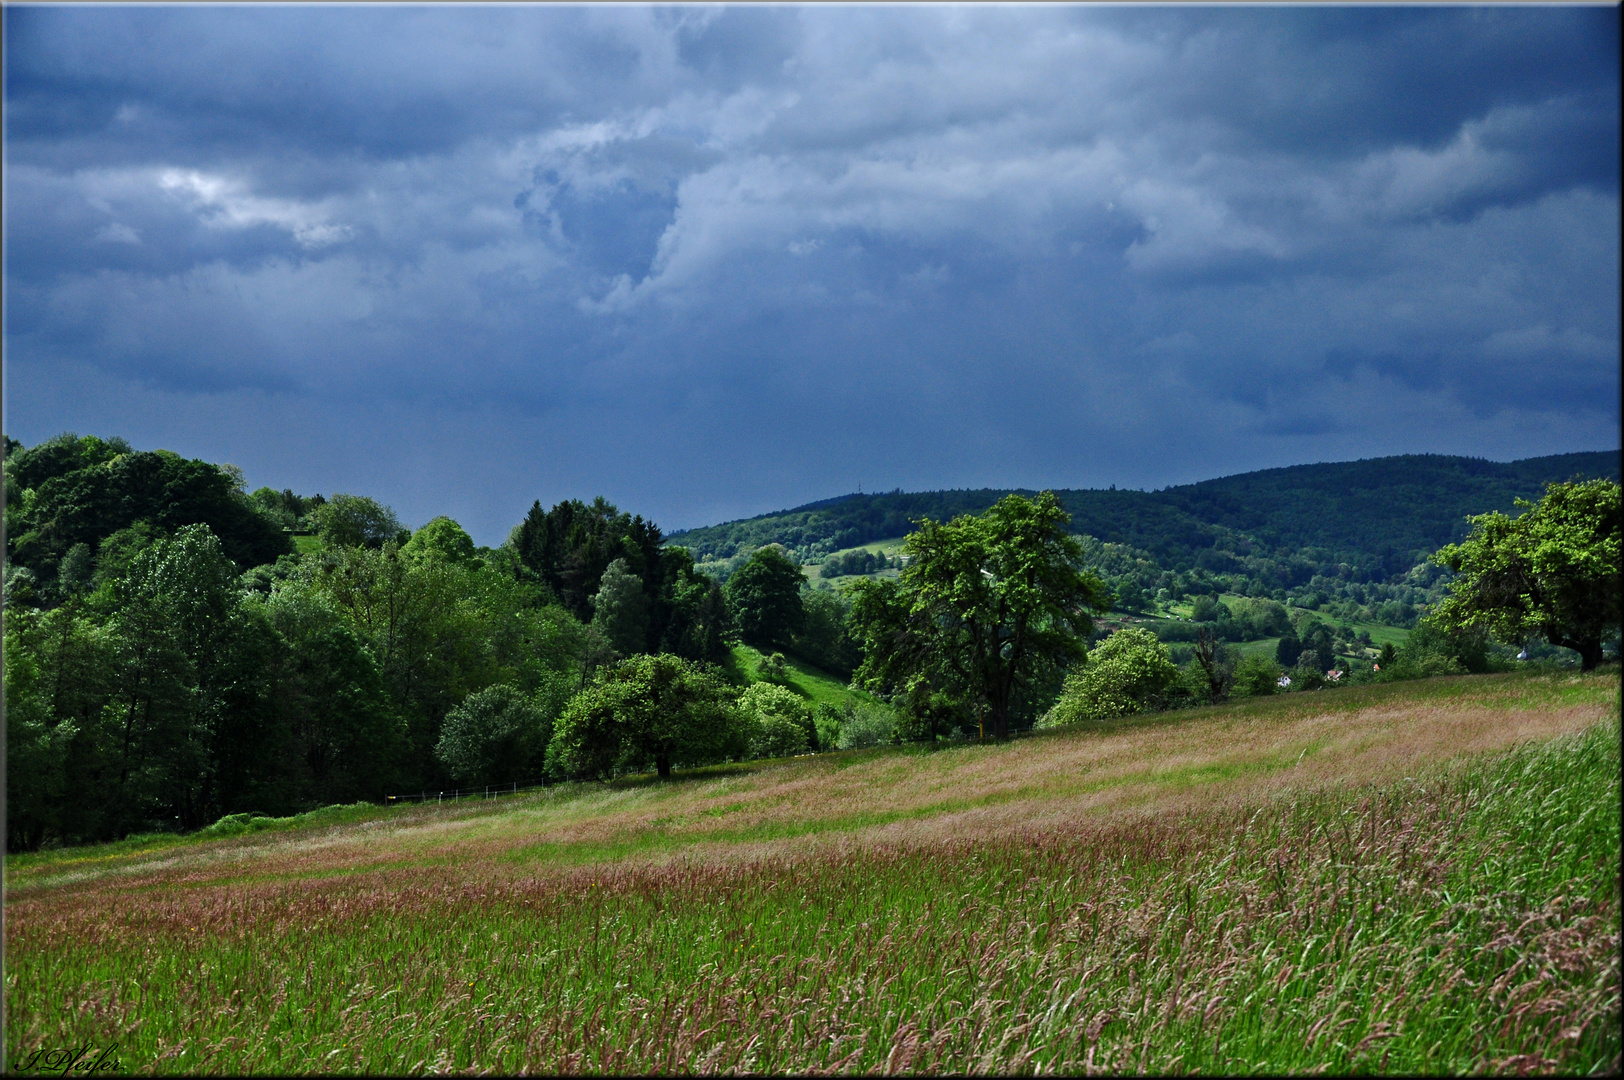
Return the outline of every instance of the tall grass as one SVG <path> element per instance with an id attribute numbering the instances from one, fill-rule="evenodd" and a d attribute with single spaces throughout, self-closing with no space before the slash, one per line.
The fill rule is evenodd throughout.
<path id="1" fill-rule="evenodd" d="M 68 885 L 14 902 L 7 925 L 8 1057 L 49 1045 L 117 1045 L 123 1067 L 145 1071 L 942 1072 L 1618 1071 L 1620 1064 L 1619 728 L 1615 719 L 1556 740 L 1369 787 L 1281 791 L 1245 802 L 914 843 L 826 845 L 804 855 L 681 856 L 661 864 L 618 863 L 504 876 L 444 865 L 404 867 L 330 881 L 244 878 L 216 884 L 218 869 L 142 879 L 135 889 Z"/>

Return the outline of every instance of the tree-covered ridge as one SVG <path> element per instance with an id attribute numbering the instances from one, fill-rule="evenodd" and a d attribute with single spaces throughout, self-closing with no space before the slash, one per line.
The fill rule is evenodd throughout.
<path id="1" fill-rule="evenodd" d="M 63 562 L 80 549 L 73 561 L 82 562 L 109 537 L 144 520 L 167 532 L 205 523 L 220 542 L 227 557 L 245 568 L 272 561 L 293 549 L 282 524 L 242 491 L 241 475 L 232 468 L 184 458 L 169 451 L 134 451 L 126 441 L 69 434 L 26 448 L 7 437 L 5 465 L 5 510 L 7 569 L 25 569 L 40 583 L 59 576 Z"/>
<path id="2" fill-rule="evenodd" d="M 1557 455 L 1505 463 L 1437 455 L 1411 455 L 1263 470 L 1150 492 L 1126 490 L 1057 490 L 1075 532 L 1146 551 L 1169 570 L 1241 571 L 1251 559 L 1304 555 L 1289 576 L 1309 578 L 1324 564 L 1348 564 L 1342 574 L 1358 581 L 1394 581 L 1436 549 L 1466 536 L 1468 515 L 1512 510 L 1517 498 L 1538 498 L 1547 483 L 1578 478 L 1619 478 L 1621 465 L 1616 451 Z M 964 513 L 979 513 L 1007 494 L 1035 495 L 1027 489 L 981 489 L 913 493 L 855 494 L 759 517 L 670 534 L 667 542 L 688 547 L 698 559 L 726 558 L 769 543 L 780 543 L 805 562 L 856 545 L 906 534 L 920 517 L 944 522 Z"/>

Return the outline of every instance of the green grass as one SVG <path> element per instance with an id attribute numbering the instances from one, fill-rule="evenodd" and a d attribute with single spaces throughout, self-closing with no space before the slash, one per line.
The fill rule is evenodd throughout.
<path id="1" fill-rule="evenodd" d="M 1356 634 L 1362 631 L 1370 633 L 1373 646 L 1379 650 L 1385 644 L 1391 643 L 1396 648 L 1403 646 L 1407 641 L 1410 631 L 1404 628 L 1388 626 L 1383 624 L 1367 622 L 1353 622 L 1348 624 Z M 1332 625 L 1343 625 L 1338 622 Z"/>
<path id="2" fill-rule="evenodd" d="M 889 556 L 897 554 L 901 549 L 907 537 L 896 537 L 874 541 L 832 553 L 830 557 L 841 556 L 851 552 L 860 551 L 878 554 L 883 553 Z"/>
<path id="3" fill-rule="evenodd" d="M 849 703 L 873 702 L 871 695 L 852 689 L 837 677 L 792 657 L 786 657 L 786 667 L 790 674 L 788 681 L 781 684 L 813 704 L 828 704 L 840 708 Z M 745 681 L 761 681 L 760 669 L 765 657 L 759 650 L 747 645 L 738 644 L 731 646 L 731 664 L 727 667 Z"/>
<path id="4" fill-rule="evenodd" d="M 900 570 L 891 568 L 864 575 L 842 575 L 832 578 L 821 578 L 822 561 L 815 563 L 807 563 L 802 566 L 803 575 L 815 586 L 827 581 L 830 587 L 838 589 L 854 581 L 864 579 L 894 578 L 900 576 Z M 861 551 L 872 553 L 883 553 L 889 556 L 897 554 L 905 542 L 906 537 L 895 537 L 871 542 L 831 553 L 826 559 L 845 555 L 852 552 Z"/>
<path id="5" fill-rule="evenodd" d="M 159 832 L 133 835 L 115 842 L 5 855 L 5 867 L 8 878 L 30 870 L 92 866 L 109 860 L 135 857 L 239 835 L 333 827 L 386 819 L 392 814 L 388 808 L 364 802 L 348 805 L 335 805 L 285 817 L 270 817 L 254 814 L 234 815 L 198 832 L 187 834 Z"/>
<path id="6" fill-rule="evenodd" d="M 7 1060 L 50 1046 L 115 1046 L 122 1070 L 171 1072 L 806 1072 L 1514 1072 L 1617 1073 L 1619 1066 L 1619 745 L 1617 672 L 1596 676 L 1516 674 L 1354 688 L 1138 718 L 996 746 L 835 754 L 766 767 L 729 766 L 666 784 L 572 785 L 505 803 L 413 808 L 336 825 L 326 819 L 206 843 L 93 876 L 41 877 L 7 897 Z M 1573 734 L 1474 756 L 1414 760 L 1384 780 L 1227 789 L 1246 772 L 1280 774 L 1295 742 L 1238 760 L 1235 733 L 1276 733 L 1320 717 L 1316 731 L 1357 735 L 1388 716 L 1397 735 L 1450 707 L 1524 716 L 1603 706 L 1614 715 Z M 981 832 L 964 810 L 1020 801 L 1022 774 L 972 790 L 964 778 L 996 761 L 1026 762 L 1034 785 L 1043 762 L 1108 746 L 1136 748 L 1167 785 L 1198 797 L 1123 815 L 1018 815 L 1016 828 Z M 818 785 L 844 775 L 877 793 L 863 805 L 841 795 L 799 820 L 751 820 L 750 795 L 805 806 Z M 902 792 L 945 787 L 929 818 L 952 827 L 907 839 L 894 822 L 925 811 Z M 815 842 L 794 830 L 839 817 L 851 840 Z M 529 828 L 527 845 L 492 849 L 493 830 Z M 39 866 L 7 858 L 8 877 Z M 1076 784 L 1112 782 L 1084 771 Z"/>
<path id="7" fill-rule="evenodd" d="M 302 556 L 319 553 L 323 547 L 323 543 L 320 537 L 313 535 L 293 535 L 292 539 L 297 553 Z"/>

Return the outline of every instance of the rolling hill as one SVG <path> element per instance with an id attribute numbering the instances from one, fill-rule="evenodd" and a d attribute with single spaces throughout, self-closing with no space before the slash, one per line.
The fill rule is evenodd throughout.
<path id="1" fill-rule="evenodd" d="M 1162 569 L 1263 577 L 1279 588 L 1305 584 L 1317 574 L 1353 581 L 1397 581 L 1440 546 L 1461 539 L 1469 529 L 1467 516 L 1491 511 L 1514 512 L 1516 499 L 1537 499 L 1550 481 L 1621 476 L 1618 451 L 1555 455 L 1504 463 L 1464 457 L 1410 455 L 1269 469 L 1157 490 L 1056 490 L 1076 532 L 1147 553 Z M 690 548 L 698 559 L 726 559 L 768 543 L 780 543 L 805 562 L 839 550 L 907 533 L 916 518 L 942 519 L 983 510 L 1016 488 L 848 495 L 765 515 L 671 534 L 667 541 Z"/>

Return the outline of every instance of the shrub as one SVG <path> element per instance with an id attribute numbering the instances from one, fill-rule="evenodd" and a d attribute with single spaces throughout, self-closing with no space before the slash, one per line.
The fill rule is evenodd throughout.
<path id="1" fill-rule="evenodd" d="M 1135 713 L 1160 707 L 1178 678 L 1178 671 L 1173 665 L 1165 647 L 1149 632 L 1136 628 L 1128 628 L 1116 632 L 1095 647 L 1088 655 L 1081 668 L 1067 677 L 1060 699 L 1037 726 L 1047 728 Z"/>
<path id="2" fill-rule="evenodd" d="M 752 727 L 749 753 L 753 757 L 782 757 L 805 753 L 817 748 L 817 732 L 809 709 L 793 692 L 781 686 L 758 682 L 747 688 L 739 697 L 739 708 L 747 715 Z"/>
<path id="3" fill-rule="evenodd" d="M 771 683 L 782 683 L 787 682 L 789 677 L 786 658 L 782 652 L 775 652 L 763 659 L 758 670 L 759 677 Z"/>
<path id="4" fill-rule="evenodd" d="M 762 717 L 750 748 L 750 755 L 756 758 L 770 758 L 789 757 L 810 752 L 809 741 L 805 727 L 794 718 L 782 714 L 772 713 Z"/>
<path id="5" fill-rule="evenodd" d="M 827 751 L 836 748 L 839 744 L 844 716 L 840 710 L 828 703 L 820 703 L 815 708 L 813 718 L 817 749 L 821 751 Z M 848 705 L 847 716 L 852 712 Z"/>
<path id="6" fill-rule="evenodd" d="M 528 780 L 536 775 L 552 731 L 547 717 L 511 686 L 495 685 L 471 695 L 447 715 L 434 754 L 458 783 L 477 784 L 499 784 Z"/>
<path id="7" fill-rule="evenodd" d="M 841 749 L 855 749 L 890 744 L 893 740 L 896 719 L 890 709 L 878 705 L 863 703 L 854 707 L 840 723 L 837 746 Z"/>
<path id="8" fill-rule="evenodd" d="M 600 669 L 594 683 L 573 697 L 557 721 L 547 753 L 547 771 L 560 776 L 589 778 L 610 776 L 620 771 L 645 769 L 652 764 L 661 778 L 670 777 L 673 768 L 710 764 L 740 757 L 747 753 L 752 723 L 734 701 L 731 691 L 711 672 L 672 654 L 639 655 Z"/>

